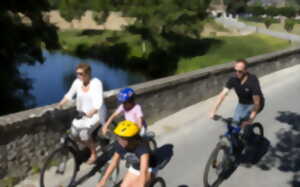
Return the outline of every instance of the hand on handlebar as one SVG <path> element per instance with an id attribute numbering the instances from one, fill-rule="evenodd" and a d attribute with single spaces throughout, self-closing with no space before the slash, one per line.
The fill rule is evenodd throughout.
<path id="1" fill-rule="evenodd" d="M 101 130 L 103 135 L 107 135 L 106 134 L 108 130 L 108 128 L 104 125 Z"/>
<path id="2" fill-rule="evenodd" d="M 214 118 L 215 114 L 215 112 L 210 112 L 209 114 L 209 118 L 212 119 Z"/>
<path id="3" fill-rule="evenodd" d="M 243 121 L 241 125 L 241 128 L 243 128 L 247 126 L 252 124 L 252 122 L 247 120 L 248 121 Z"/>
<path id="4" fill-rule="evenodd" d="M 80 119 L 84 117 L 85 115 L 86 117 L 86 113 L 85 113 L 81 111 L 77 111 L 76 114 L 75 119 Z"/>
<path id="5" fill-rule="evenodd" d="M 99 183 L 97 183 L 96 187 L 105 187 L 105 181 L 104 180 L 100 180 Z"/>

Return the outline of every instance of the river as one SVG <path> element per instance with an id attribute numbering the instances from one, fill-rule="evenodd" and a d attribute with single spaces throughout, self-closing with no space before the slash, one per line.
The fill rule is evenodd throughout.
<path id="1" fill-rule="evenodd" d="M 58 52 L 52 52 L 44 51 L 43 54 L 45 60 L 42 64 L 38 62 L 32 65 L 23 64 L 19 66 L 19 70 L 24 78 L 28 78 L 32 80 L 32 88 L 29 93 L 33 96 L 33 101 L 29 101 L 35 106 L 42 106 L 54 103 L 59 101 L 64 95 L 68 90 L 72 82 L 75 78 L 75 71 L 76 65 L 82 62 L 90 64 L 92 68 L 92 76 L 96 77 L 102 81 L 104 88 L 104 90 L 108 90 L 127 86 L 133 84 L 145 81 L 148 79 L 140 73 L 132 72 L 115 67 L 111 67 L 99 60 L 91 59 L 83 59 Z M 25 105 L 29 105 L 31 103 L 25 103 Z"/>

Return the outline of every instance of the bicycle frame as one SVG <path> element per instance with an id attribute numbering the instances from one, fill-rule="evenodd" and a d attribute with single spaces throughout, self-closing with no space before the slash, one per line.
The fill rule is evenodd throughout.
<path id="1" fill-rule="evenodd" d="M 240 141 L 239 137 L 241 129 L 238 125 L 240 123 L 236 122 L 235 122 L 230 118 L 227 119 L 220 116 L 219 117 L 218 115 L 216 120 L 220 119 L 226 126 L 227 127 L 227 131 L 220 137 L 221 139 L 225 137 L 230 143 L 231 151 L 231 153 L 234 153 L 236 149 L 234 148 L 237 148 L 240 144 L 239 140 Z"/>

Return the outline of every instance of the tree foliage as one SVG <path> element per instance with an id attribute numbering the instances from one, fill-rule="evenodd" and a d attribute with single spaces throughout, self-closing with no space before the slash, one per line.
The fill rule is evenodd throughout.
<path id="1" fill-rule="evenodd" d="M 79 18 L 85 10 L 91 10 L 95 12 L 94 17 L 98 23 L 104 23 L 110 11 L 116 11 L 120 12 L 125 16 L 133 18 L 136 20 L 134 24 L 127 27 L 127 31 L 140 34 L 144 40 L 151 44 L 153 48 L 161 48 L 165 49 L 170 46 L 164 37 L 167 33 L 174 33 L 191 37 L 198 38 L 202 30 L 202 21 L 206 16 L 206 10 L 211 0 L 190 0 L 188 1 L 176 0 L 102 0 L 62 0 L 62 2 L 59 6 L 59 9 L 63 17 L 64 17 L 68 20 Z"/>
<path id="2" fill-rule="evenodd" d="M 295 21 L 291 19 L 286 19 L 284 25 L 284 27 L 287 32 L 291 32 L 293 30 L 295 23 Z"/>
<path id="3" fill-rule="evenodd" d="M 240 13 L 245 12 L 247 5 L 247 3 L 250 1 L 248 0 L 224 0 L 224 4 L 227 5 L 227 12 L 231 13 L 232 14 L 236 14 Z"/>
<path id="4" fill-rule="evenodd" d="M 273 21 L 273 19 L 269 17 L 267 17 L 266 19 L 265 17 L 264 23 L 266 27 L 267 28 L 268 28 L 272 25 Z"/>
<path id="5" fill-rule="evenodd" d="M 246 12 L 252 14 L 254 16 L 260 16 L 265 14 L 265 12 L 266 12 L 264 7 L 259 5 L 253 5 L 255 6 L 250 6 L 246 8 Z"/>
<path id="6" fill-rule="evenodd" d="M 31 0 L 23 1 L 11 0 L 9 1 L 1 1 L 0 6 L 0 24 L 1 30 L 0 41 L 0 47 L 1 67 L 0 71 L 1 93 L 1 107 L 0 114 L 22 109 L 25 108 L 24 101 L 30 98 L 29 91 L 31 87 L 30 81 L 21 76 L 18 70 L 17 65 L 21 63 L 33 63 L 37 60 L 43 62 L 42 51 L 43 46 L 48 49 L 54 49 L 58 47 L 58 38 L 55 27 L 47 23 L 44 19 L 42 12 L 49 10 L 50 6 L 47 0 Z"/>
<path id="7" fill-rule="evenodd" d="M 297 12 L 296 8 L 292 7 L 280 7 L 278 11 L 280 15 L 287 16 L 285 17 L 291 18 L 296 16 Z"/>

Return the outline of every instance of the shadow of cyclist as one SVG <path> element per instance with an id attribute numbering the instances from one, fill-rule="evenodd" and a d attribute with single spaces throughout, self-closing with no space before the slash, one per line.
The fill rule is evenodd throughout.
<path id="1" fill-rule="evenodd" d="M 173 156 L 173 147 L 175 147 L 171 144 L 166 144 L 162 146 L 157 148 L 151 155 L 151 159 L 153 159 L 156 166 L 155 168 L 156 168 L 160 170 L 164 168 L 169 162 Z"/>
<path id="2" fill-rule="evenodd" d="M 286 124 L 290 127 L 287 129 L 280 129 L 276 134 L 278 139 L 278 143 L 273 147 L 272 147 L 268 153 L 259 164 L 259 167 L 264 170 L 269 170 L 274 167 L 281 171 L 286 172 L 293 172 L 294 176 L 290 183 L 292 187 L 300 186 L 300 126 L 300 115 L 294 112 L 286 111 L 278 111 L 279 115 L 275 119 L 284 124 Z"/>

